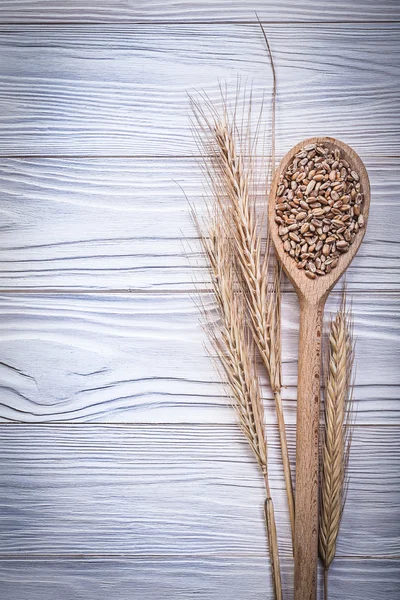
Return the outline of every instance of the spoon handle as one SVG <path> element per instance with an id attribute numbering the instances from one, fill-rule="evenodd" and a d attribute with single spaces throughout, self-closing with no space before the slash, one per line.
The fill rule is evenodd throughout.
<path id="1" fill-rule="evenodd" d="M 323 313 L 325 300 L 316 302 L 301 298 L 300 303 L 300 325 L 297 404 L 296 465 L 295 528 L 294 550 L 295 566 L 295 600 L 315 600 L 316 596 L 318 545 L 318 519 L 319 443 L 321 348 Z"/>

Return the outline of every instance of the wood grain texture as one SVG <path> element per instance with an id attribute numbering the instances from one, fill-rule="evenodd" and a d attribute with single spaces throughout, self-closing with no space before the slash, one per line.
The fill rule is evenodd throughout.
<path id="1" fill-rule="evenodd" d="M 296 485 L 295 532 L 293 549 L 295 562 L 294 579 L 294 600 L 315 600 L 317 591 L 318 535 L 319 501 L 319 454 L 320 408 L 322 338 L 325 298 L 305 294 L 300 301 L 300 325 L 299 334 L 297 400 L 296 419 Z"/>
<path id="2" fill-rule="evenodd" d="M 399 144 L 399 5 L 389 0 L 378 5 L 372 1 L 311 3 L 208 0 L 202 2 L 86 1 L 0 0 L 0 218 L 0 383 L 1 450 L 0 489 L 0 595 L 7 600 L 112 600 L 145 599 L 262 600 L 271 592 L 262 507 L 262 482 L 205 350 L 196 307 L 186 292 L 193 290 L 192 272 L 205 288 L 204 270 L 188 263 L 182 246 L 182 230 L 197 249 L 183 194 L 172 180 L 177 180 L 194 202 L 201 202 L 201 179 L 191 156 L 195 149 L 188 127 L 186 91 L 203 88 L 216 100 L 218 79 L 235 86 L 237 76 L 253 81 L 256 106 L 272 86 L 264 46 L 254 15 L 255 8 L 267 24 L 278 72 L 278 157 L 301 138 L 321 134 L 334 135 L 353 145 L 367 163 L 373 189 L 370 230 L 349 276 L 349 289 L 355 292 L 359 412 L 350 470 L 352 478 L 339 549 L 331 574 L 331 599 L 370 600 L 395 597 L 399 586 L 399 424 L 399 273 L 397 248 Z M 292 459 L 294 454 L 298 306 L 293 294 L 284 294 L 284 350 L 285 402 Z M 288 527 L 272 401 L 266 400 L 273 488 L 277 504 L 285 597 L 291 597 L 293 586 Z M 22 22 L 48 25 L 14 26 L 5 23 Z M 335 24 L 362 20 L 388 23 Z M 133 425 L 100 425 L 106 421 Z M 8 424 L 11 419 L 30 423 Z"/>
<path id="3" fill-rule="evenodd" d="M 180 558 L 121 559 L 99 558 L 68 560 L 59 559 L 45 560 L 28 559 L 0 561 L 0 569 L 2 576 L 2 600 L 79 600 L 100 600 L 106 596 L 108 600 L 137 600 L 142 597 L 151 600 L 171 600 L 197 597 L 203 600 L 273 600 L 268 566 L 264 558 L 251 558 L 235 557 L 227 559 L 214 557 Z M 395 598 L 400 584 L 400 560 L 361 559 L 354 560 L 337 558 L 331 570 L 330 577 L 331 586 L 330 595 L 331 600 L 360 600 L 372 600 L 387 598 Z M 291 564 L 287 558 L 282 565 L 284 581 L 284 592 L 289 598 L 292 589 Z"/>
<path id="4" fill-rule="evenodd" d="M 339 22 L 400 20 L 400 13 L 397 0 L 386 0 L 378 4 L 372 0 L 356 0 L 349 3 L 342 0 L 322 0 L 316 4 L 304 1 L 284 0 L 278 3 L 274 0 L 253 0 L 244 2 L 240 0 L 181 0 L 177 1 L 131 0 L 108 2 L 104 0 L 70 0 L 66 3 L 59 0 L 1 0 L 0 5 L 0 22 L 56 23 L 61 21 L 118 23 L 132 21 L 142 23 L 171 22 L 233 22 L 238 21 L 255 22 L 255 11 L 259 14 L 260 18 L 269 22 L 286 22 L 332 21 Z"/>
<path id="5" fill-rule="evenodd" d="M 1 26 L 0 31 L 0 51 L 4 59 L 0 65 L 0 155 L 186 155 L 196 150 L 188 125 L 188 105 L 184 100 L 187 90 L 203 89 L 216 101 L 219 95 L 218 81 L 227 81 L 231 90 L 235 90 L 238 76 L 253 83 L 253 98 L 255 107 L 259 106 L 263 94 L 270 94 L 271 80 L 264 43 L 258 25 L 204 25 L 48 26 Z M 277 149 L 280 156 L 300 140 L 313 135 L 330 135 L 348 142 L 364 158 L 369 155 L 400 156 L 398 112 L 400 80 L 399 75 L 400 23 L 376 25 L 269 25 L 267 30 L 277 69 L 278 87 Z"/>
<path id="6" fill-rule="evenodd" d="M 30 422 L 58 421 L 179 422 L 233 422 L 234 417 L 212 362 L 204 348 L 205 336 L 199 323 L 199 311 L 192 297 L 185 295 L 148 295 L 110 294 L 54 295 L 42 294 L 20 295 L 5 294 L 0 298 L 1 418 Z M 400 348 L 398 297 L 391 295 L 361 295 L 354 296 L 355 334 L 357 341 L 357 362 L 356 396 L 360 401 L 358 419 L 360 423 L 400 423 L 400 412 L 396 399 L 399 394 L 399 378 L 398 363 Z M 290 387 L 284 391 L 285 409 L 290 422 L 294 423 L 299 310 L 294 294 L 285 294 L 283 300 L 283 384 Z M 339 299 L 337 295 L 329 301 L 328 310 L 335 310 Z M 268 420 L 275 420 L 273 408 L 268 401 Z M 212 309 L 212 299 L 204 295 L 203 302 Z"/>
<path id="7" fill-rule="evenodd" d="M 30 556 L 98 554 L 140 556 L 216 556 L 221 557 L 250 556 L 267 556 L 266 539 L 263 517 L 263 482 L 246 441 L 237 426 L 105 426 L 101 425 L 67 426 L 2 425 L 2 463 L 0 492 L 1 512 L 0 545 L 3 556 Z M 398 557 L 400 553 L 399 534 L 400 513 L 399 482 L 400 451 L 398 427 L 356 427 L 349 470 L 351 481 L 338 548 L 338 556 L 375 556 Z M 276 431 L 270 427 L 271 481 L 282 554 L 291 555 L 290 533 L 283 490 L 284 482 L 278 459 L 279 452 Z M 294 450 L 294 427 L 288 427 L 290 450 Z"/>
<path id="8" fill-rule="evenodd" d="M 203 261 L 198 258 L 201 248 L 189 215 L 187 201 L 178 183 L 201 213 L 203 188 L 201 174 L 195 159 L 52 159 L 35 158 L 31 159 L 0 159 L 0 288 L 31 289 L 49 288 L 54 290 L 75 289 L 105 290 L 109 289 L 138 290 L 193 290 L 194 277 L 202 289 L 208 286 L 208 280 Z M 348 290 L 400 290 L 400 267 L 397 227 L 387 227 L 388 219 L 400 224 L 400 206 L 398 202 L 398 186 L 399 158 L 369 158 L 366 163 L 372 186 L 372 198 L 369 227 L 364 241 L 347 275 Z"/>

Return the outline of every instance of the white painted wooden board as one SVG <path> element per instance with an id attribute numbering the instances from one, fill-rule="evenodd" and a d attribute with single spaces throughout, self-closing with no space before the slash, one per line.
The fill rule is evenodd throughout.
<path id="1" fill-rule="evenodd" d="M 258 25 L 126 25 L 0 26 L 0 52 L 3 59 L 0 63 L 0 155 L 145 155 L 176 156 L 191 154 L 195 149 L 188 122 L 187 90 L 204 89 L 215 101 L 219 95 L 218 80 L 226 81 L 234 91 L 238 76 L 253 83 L 254 106 L 259 106 L 263 94 L 271 92 L 271 75 L 264 42 Z M 399 123 L 395 116 L 400 106 L 400 23 L 381 24 L 298 24 L 268 25 L 268 34 L 276 63 L 278 78 L 277 147 L 280 156 L 301 139 L 315 135 L 332 135 L 354 146 L 361 156 L 400 156 Z"/>
<path id="2" fill-rule="evenodd" d="M 41 294 L 20 295 L 4 294 L 0 298 L 0 356 L 1 392 L 0 419 L 30 422 L 85 421 L 124 422 L 233 423 L 234 415 L 213 364 L 204 347 L 206 337 L 199 323 L 200 314 L 193 298 L 185 294 L 168 295 L 106 294 L 57 295 Z M 400 321 L 398 311 L 398 298 L 394 295 L 356 294 L 353 299 L 357 354 L 356 396 L 359 401 L 358 423 L 363 424 L 400 424 L 399 400 Z M 283 384 L 288 387 L 284 394 L 288 421 L 294 423 L 296 406 L 297 354 L 299 313 L 297 300 L 293 294 L 285 294 L 283 301 Z M 327 311 L 336 309 L 339 300 L 336 294 L 329 302 Z M 212 310 L 212 297 L 204 296 L 202 301 Z M 269 401 L 268 420 L 274 422 L 274 412 Z M 266 398 L 272 397 L 266 388 Z"/>
<path id="3" fill-rule="evenodd" d="M 263 513 L 263 485 L 259 470 L 238 426 L 140 425 L 126 426 L 108 425 L 63 426 L 3 425 L 2 430 L 2 462 L 0 493 L 0 555 L 13 556 L 85 555 L 185 557 L 202 556 L 229 557 L 267 557 L 267 547 Z M 398 558 L 400 554 L 400 498 L 398 494 L 400 474 L 399 427 L 355 427 L 349 471 L 351 481 L 338 544 L 338 555 L 345 557 L 353 556 Z M 277 520 L 279 543 L 283 555 L 292 555 L 283 477 L 277 455 L 277 436 L 274 428 L 269 428 L 271 485 Z M 288 430 L 290 451 L 293 456 L 295 431 L 292 425 Z"/>
<path id="4" fill-rule="evenodd" d="M 6 599 L 31 600 L 34 594 L 41 600 L 97 600 L 105 598 L 112 600 L 130 599 L 137 600 L 144 598 L 151 600 L 181 600 L 196 597 L 202 600 L 273 600 L 273 594 L 268 564 L 265 558 L 220 558 L 203 556 L 195 558 L 165 558 L 133 559 L 89 558 L 73 560 L 52 559 L 39 561 L 34 559 L 0 561 L 3 593 Z M 379 598 L 396 598 L 400 583 L 400 560 L 361 559 L 353 560 L 338 558 L 332 566 L 330 576 L 330 599 L 335 600 L 360 600 L 375 600 Z M 292 592 L 291 564 L 285 558 L 282 562 L 283 582 L 283 592 L 289 599 Z"/>
<path id="5" fill-rule="evenodd" d="M 209 287 L 207 274 L 196 254 L 201 250 L 182 189 L 202 214 L 204 185 L 196 159 L 127 159 L 0 159 L 0 212 L 2 226 L 0 230 L 0 289 L 78 289 L 105 290 L 109 289 L 166 291 L 193 290 L 194 279 L 201 288 Z M 398 227 L 388 227 L 388 221 L 400 223 L 400 215 L 398 175 L 400 168 L 400 158 L 370 158 L 365 161 L 372 184 L 372 199 L 368 229 L 365 240 L 348 273 L 347 280 L 349 290 L 400 290 L 400 261 L 398 249 Z M 185 245 L 182 241 L 183 236 L 189 241 Z"/>
<path id="6" fill-rule="evenodd" d="M 104 0 L 69 0 L 65 2 L 56 0 L 0 0 L 0 22 L 30 22 L 102 22 L 106 23 L 131 22 L 147 23 L 160 22 L 244 22 L 255 22 L 255 11 L 261 19 L 270 22 L 291 22 L 328 21 L 341 22 L 364 21 L 391 21 L 400 19 L 400 10 L 396 0 L 385 0 L 379 3 L 372 0 L 353 0 L 349 2 L 341 0 L 322 0 L 314 2 L 287 0 L 198 0 L 115 0 L 111 2 Z"/>
<path id="7" fill-rule="evenodd" d="M 338 551 L 332 572 L 330 599 L 395 599 L 400 584 L 399 359 L 398 173 L 399 169 L 399 6 L 397 2 L 271 2 L 226 0 L 143 2 L 0 0 L 0 338 L 0 596 L 6 600 L 156 599 L 253 600 L 272 597 L 262 510 L 263 493 L 258 471 L 237 426 L 225 392 L 203 347 L 204 337 L 191 296 L 193 270 L 202 289 L 207 287 L 204 270 L 187 263 L 182 245 L 183 231 L 195 248 L 197 243 L 177 181 L 199 206 L 202 186 L 192 154 L 196 152 L 188 127 L 186 89 L 203 88 L 216 99 L 218 78 L 235 86 L 237 76 L 254 81 L 255 105 L 272 84 L 254 8 L 266 23 L 278 70 L 278 158 L 302 137 L 330 133 L 352 144 L 366 162 L 373 190 L 370 225 L 365 242 L 347 279 L 356 312 L 358 417 L 350 466 L 351 482 Z M 285 501 L 272 403 L 265 388 L 272 479 L 283 559 L 284 598 L 292 597 L 293 577 Z M 296 357 L 298 310 L 294 294 L 284 293 L 284 356 L 285 404 L 292 460 L 294 456 Z"/>

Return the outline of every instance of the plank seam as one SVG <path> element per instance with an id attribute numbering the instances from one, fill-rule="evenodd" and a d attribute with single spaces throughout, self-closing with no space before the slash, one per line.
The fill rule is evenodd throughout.
<path id="1" fill-rule="evenodd" d="M 263 558 L 267 555 L 261 553 L 249 554 L 177 554 L 163 555 L 154 554 L 100 553 L 99 554 L 93 553 L 38 554 L 20 553 L 14 555 L 9 553 L 5 554 L 0 554 L 0 561 L 20 561 L 35 560 L 39 561 L 52 560 L 81 560 L 102 559 L 109 560 L 122 559 L 135 561 L 144 559 L 149 560 L 163 560 L 167 561 L 174 560 L 209 559 L 220 560 L 236 558 L 244 559 L 259 558 Z M 334 560 L 374 560 L 385 561 L 389 560 L 396 561 L 400 559 L 400 555 L 337 555 Z M 281 551 L 282 556 L 286 558 L 293 558 L 292 553 Z"/>
<path id="2" fill-rule="evenodd" d="M 203 20 L 199 21 L 187 20 L 179 20 L 175 21 L 165 20 L 136 20 L 130 21 L 126 20 L 104 21 L 6 21 L 0 21 L 0 27 L 5 26 L 45 26 L 52 27 L 75 26 L 107 26 L 111 27 L 116 26 L 136 25 L 161 26 L 168 25 L 179 26 L 216 25 L 241 26 L 246 25 L 259 26 L 258 20 L 239 20 L 235 21 L 219 20 Z M 359 20 L 307 21 L 269 21 L 261 20 L 264 25 L 275 26 L 294 25 L 298 26 L 317 25 L 323 26 L 328 25 L 385 25 L 400 24 L 400 19 L 385 20 Z"/>
<path id="3" fill-rule="evenodd" d="M 136 288 L 102 289 L 98 290 L 94 289 L 76 288 L 42 288 L 38 287 L 29 289 L 25 288 L 8 288 L 0 289 L 0 294 L 9 295 L 15 294 L 36 295 L 49 295 L 60 296 L 67 295 L 71 296 L 82 295 L 109 295 L 113 294 L 117 295 L 146 296 L 162 296 L 175 295 L 180 296 L 187 295 L 191 297 L 201 295 L 208 295 L 212 294 L 211 288 L 179 290 L 167 289 L 160 291 Z M 381 288 L 378 290 L 371 290 L 366 287 L 364 289 L 350 290 L 349 295 L 358 295 L 367 293 L 374 296 L 381 296 L 381 294 L 398 296 L 399 292 L 398 288 Z M 295 295 L 295 290 L 282 290 L 283 294 Z M 340 295 L 340 291 L 334 291 L 331 293 Z"/>
<path id="4" fill-rule="evenodd" d="M 83 155 L 75 154 L 24 154 L 20 155 L 16 154 L 0 154 L 0 160 L 10 160 L 14 159 L 19 160 L 35 160 L 39 159 L 48 160 L 98 160 L 102 159 L 135 160 L 203 160 L 202 156 L 194 154 L 149 155 L 143 154 L 136 154 L 132 155 L 126 154 L 112 154 L 108 155 L 104 154 L 81 154 Z M 385 155 L 364 153 L 363 157 L 368 159 L 379 160 L 393 159 L 396 160 L 400 159 L 400 155 Z M 262 159 L 263 155 L 258 155 L 256 158 Z"/>
<path id="5" fill-rule="evenodd" d="M 166 428 L 221 429 L 234 429 L 240 432 L 238 425 L 234 423 L 212 423 L 184 422 L 98 422 L 84 422 L 64 421 L 62 422 L 52 421 L 30 422 L 22 421 L 12 421 L 8 422 L 0 422 L 0 427 L 23 427 L 30 428 L 34 427 L 59 428 L 71 428 L 71 426 L 78 428 L 87 427 L 94 427 L 123 428 L 127 429 L 138 428 Z M 359 430 L 370 428 L 378 429 L 383 428 L 400 429 L 400 423 L 371 423 L 359 424 L 355 423 L 353 426 Z M 272 427 L 277 428 L 276 423 L 272 424 L 267 423 L 267 427 Z M 289 424 L 287 428 L 295 429 L 295 424 Z"/>

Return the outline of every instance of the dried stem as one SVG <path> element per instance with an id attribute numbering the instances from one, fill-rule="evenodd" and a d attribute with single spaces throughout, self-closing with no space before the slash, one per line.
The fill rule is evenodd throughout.
<path id="1" fill-rule="evenodd" d="M 240 426 L 246 437 L 260 467 L 263 475 L 266 490 L 265 515 L 275 595 L 276 600 L 282 599 L 279 556 L 274 510 L 269 486 L 267 458 L 267 441 L 264 420 L 264 411 L 260 386 L 254 363 L 254 344 L 251 336 L 244 326 L 246 309 L 244 298 L 236 283 L 236 276 L 232 254 L 231 241 L 224 226 L 220 210 L 217 205 L 215 214 L 208 224 L 207 231 L 201 234 L 202 243 L 207 256 L 220 319 L 217 328 L 208 322 L 206 329 L 212 342 L 218 360 L 224 371 L 229 387 L 230 395 L 233 399 Z M 199 227 L 199 221 L 194 213 L 194 219 Z"/>
<path id="2" fill-rule="evenodd" d="M 328 571 L 336 552 L 336 546 L 346 494 L 346 472 L 350 447 L 353 421 L 351 408 L 352 400 L 352 374 L 354 347 L 352 333 L 352 320 L 351 313 L 346 307 L 346 298 L 343 292 L 342 304 L 330 326 L 329 349 L 329 361 L 324 402 L 324 433 L 322 447 L 320 505 L 319 551 L 324 567 L 325 598 L 327 598 Z"/>
<path id="3" fill-rule="evenodd" d="M 267 51 L 272 73 L 273 79 L 273 83 L 271 101 L 271 168 L 272 174 L 275 169 L 275 150 L 276 128 L 276 107 L 277 85 L 277 81 L 275 65 L 271 49 L 267 35 L 263 25 L 256 12 L 257 19 L 261 29 L 264 39 L 266 45 Z"/>

